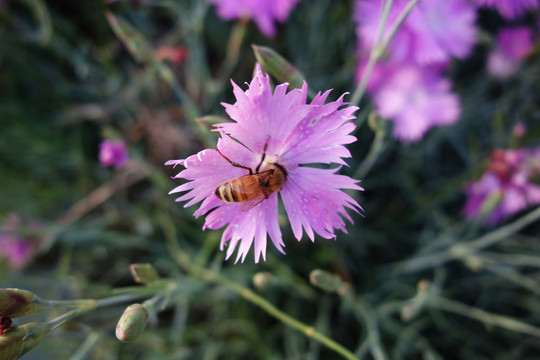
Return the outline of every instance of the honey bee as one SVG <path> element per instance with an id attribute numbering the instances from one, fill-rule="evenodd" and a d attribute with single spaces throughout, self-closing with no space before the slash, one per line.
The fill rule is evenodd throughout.
<path id="1" fill-rule="evenodd" d="M 278 163 L 274 163 L 267 169 L 261 172 L 259 170 L 265 158 L 267 143 L 265 143 L 261 160 L 254 172 L 251 168 L 239 164 L 230 160 L 218 150 L 217 150 L 220 155 L 233 166 L 248 170 L 250 173 L 220 184 L 215 191 L 216 196 L 223 201 L 231 203 L 243 203 L 241 207 L 241 211 L 247 211 L 260 203 L 267 198 L 273 193 L 281 190 L 287 178 L 287 172 L 283 166 Z"/>

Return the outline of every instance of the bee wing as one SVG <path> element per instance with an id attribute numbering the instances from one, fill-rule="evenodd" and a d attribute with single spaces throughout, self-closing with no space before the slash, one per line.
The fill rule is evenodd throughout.
<path id="1" fill-rule="evenodd" d="M 248 201 L 241 203 L 240 207 L 240 211 L 244 212 L 249 210 L 261 203 L 264 199 L 265 201 L 265 195 L 261 193 L 260 195 Z"/>

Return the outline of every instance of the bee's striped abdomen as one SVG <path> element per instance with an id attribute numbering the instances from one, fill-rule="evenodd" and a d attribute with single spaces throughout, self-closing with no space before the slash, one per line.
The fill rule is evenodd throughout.
<path id="1" fill-rule="evenodd" d="M 243 202 L 248 200 L 248 194 L 244 186 L 243 182 L 238 179 L 233 179 L 235 180 L 228 181 L 222 184 L 216 189 L 215 193 L 217 197 L 226 202 Z"/>

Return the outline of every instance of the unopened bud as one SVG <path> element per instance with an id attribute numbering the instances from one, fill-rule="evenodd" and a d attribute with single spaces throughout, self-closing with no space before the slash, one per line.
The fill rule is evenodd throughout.
<path id="1" fill-rule="evenodd" d="M 158 273 L 152 265 L 148 263 L 143 264 L 130 264 L 130 270 L 131 274 L 135 282 L 142 283 L 146 284 L 158 279 L 159 277 Z"/>
<path id="2" fill-rule="evenodd" d="M 368 121 L 368 125 L 373 132 L 379 135 L 384 135 L 387 131 L 388 125 L 388 121 L 381 117 L 377 112 L 373 111 L 369 114 Z"/>
<path id="3" fill-rule="evenodd" d="M 253 283 L 259 290 L 263 290 L 273 281 L 274 277 L 270 272 L 257 272 L 253 277 Z"/>
<path id="4" fill-rule="evenodd" d="M 0 359 L 11 360 L 17 358 L 21 352 L 23 345 L 22 340 L 27 333 L 21 327 L 15 327 L 17 328 L 12 328 L 0 336 Z"/>
<path id="5" fill-rule="evenodd" d="M 290 87 L 295 88 L 302 88 L 304 81 L 304 75 L 284 58 L 271 48 L 262 46 L 252 45 L 253 50 L 256 58 L 263 68 L 280 82 L 288 82 Z"/>
<path id="6" fill-rule="evenodd" d="M 477 272 L 481 270 L 483 266 L 483 262 L 479 257 L 474 255 L 472 255 L 465 257 L 464 262 L 464 263 L 467 267 L 473 271 Z"/>
<path id="7" fill-rule="evenodd" d="M 141 62 L 146 63 L 150 62 L 153 52 L 147 41 L 141 33 L 127 21 L 121 18 L 115 16 L 110 12 L 106 12 L 105 15 L 111 28 L 115 34 L 121 41 L 135 59 Z"/>
<path id="8" fill-rule="evenodd" d="M 116 336 L 119 340 L 124 342 L 128 342 L 133 340 L 140 335 L 145 328 L 148 320 L 149 315 L 148 312 L 144 306 L 140 304 L 133 304 L 128 306 L 122 315 L 116 327 Z"/>
<path id="9" fill-rule="evenodd" d="M 0 288 L 0 316 L 18 317 L 30 315 L 35 313 L 41 310 L 42 306 L 38 303 L 39 297 L 33 293 L 27 290 L 12 288 Z"/>
<path id="10" fill-rule="evenodd" d="M 0 336 L 0 359 L 5 360 L 12 360 L 18 358 L 32 349 L 38 344 L 51 329 L 49 323 L 37 322 L 33 322 L 14 327 L 4 333 L 4 335 Z"/>
<path id="11" fill-rule="evenodd" d="M 402 321 L 409 321 L 418 315 L 425 305 L 429 294 L 430 282 L 426 280 L 421 280 L 417 285 L 417 293 L 412 299 L 408 300 L 404 307 L 401 310 L 400 316 Z"/>
<path id="12" fill-rule="evenodd" d="M 310 273 L 309 277 L 311 284 L 327 292 L 337 292 L 341 288 L 343 283 L 339 276 L 323 270 L 319 269 L 315 269 Z"/>

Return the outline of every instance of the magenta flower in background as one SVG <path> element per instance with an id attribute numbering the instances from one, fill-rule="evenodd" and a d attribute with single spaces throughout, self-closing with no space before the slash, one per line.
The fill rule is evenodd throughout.
<path id="1" fill-rule="evenodd" d="M 227 245 L 227 259 L 238 248 L 236 260 L 243 261 L 253 245 L 255 262 L 266 258 L 267 234 L 278 251 L 283 252 L 283 242 L 278 217 L 278 191 L 258 199 L 259 203 L 246 206 L 246 202 L 225 202 L 216 195 L 216 190 L 220 184 L 249 174 L 249 170 L 232 165 L 225 157 L 231 161 L 260 173 L 278 168 L 285 178 L 279 193 L 296 239 L 301 240 L 304 230 L 313 242 L 315 233 L 326 239 L 335 239 L 335 228 L 346 232 L 344 218 L 353 221 L 345 209 L 351 209 L 358 213 L 363 208 L 341 189 L 363 190 L 353 178 L 337 174 L 340 168 L 323 169 L 303 165 L 314 164 L 333 164 L 346 165 L 343 159 L 352 156 L 344 146 L 357 140 L 350 134 L 356 126 L 348 120 L 354 119 L 355 106 L 347 106 L 342 96 L 337 101 L 325 103 L 330 91 L 317 95 L 311 103 L 307 103 L 307 85 L 287 92 L 288 83 L 280 84 L 272 91 L 268 76 L 262 73 L 258 64 L 256 75 L 245 92 L 233 82 L 233 88 L 236 104 L 223 104 L 233 122 L 215 125 L 221 136 L 216 149 L 207 149 L 185 159 L 168 161 L 166 165 L 181 165 L 185 167 L 175 178 L 183 178 L 190 181 L 175 188 L 171 193 L 188 191 L 176 200 L 187 201 L 186 207 L 202 202 L 193 215 L 197 216 L 206 215 L 204 228 L 216 229 L 227 225 L 221 239 L 221 250 Z"/>
<path id="2" fill-rule="evenodd" d="M 11 213 L 6 217 L 4 222 L 0 226 L 0 259 L 4 259 L 12 270 L 17 270 L 26 265 L 33 255 L 37 246 L 37 240 L 34 236 L 24 235 L 24 232 L 35 231 L 41 226 L 35 222 L 24 224 L 18 215 Z"/>
<path id="3" fill-rule="evenodd" d="M 113 140 L 103 140 L 100 145 L 99 158 L 100 164 L 103 166 L 113 166 L 118 168 L 124 165 L 129 161 L 129 157 L 127 151 L 125 143 L 121 140 L 111 141 Z"/>
<path id="4" fill-rule="evenodd" d="M 487 66 L 488 71 L 492 76 L 503 79 L 510 77 L 517 71 L 520 61 L 524 59 L 531 51 L 533 47 L 533 35 L 531 30 L 526 27 L 515 27 L 502 29 L 497 36 L 496 44 L 496 48 L 489 54 Z"/>
<path id="5" fill-rule="evenodd" d="M 532 178 L 540 179 L 540 148 L 527 149 L 505 150 L 500 149 L 494 150 L 487 170 L 478 181 L 467 184 L 466 189 L 468 197 L 464 209 L 464 214 L 469 218 L 474 218 L 483 215 L 487 215 L 486 220 L 488 224 L 493 225 L 529 206 L 540 204 L 540 186 L 532 182 Z M 485 210 L 485 204 L 494 197 L 498 198 L 498 203 L 492 208 L 488 214 L 481 214 Z"/>
<path id="6" fill-rule="evenodd" d="M 394 137 L 406 141 L 418 141 L 430 127 L 438 125 L 448 125 L 456 122 L 460 114 L 459 98 L 450 92 L 451 85 L 449 81 L 439 76 L 437 71 L 413 66 L 408 66 L 396 71 L 380 88 L 375 96 L 375 102 L 381 116 L 393 119 L 394 125 Z"/>
<path id="7" fill-rule="evenodd" d="M 415 46 L 414 55 L 418 64 L 448 63 L 451 56 L 462 59 L 469 55 L 476 41 L 476 10 L 467 0 L 430 0 L 420 2 L 411 12 L 405 23 L 414 35 Z"/>
<path id="8" fill-rule="evenodd" d="M 513 127 L 512 132 L 513 136 L 518 137 L 516 138 L 522 137 L 525 135 L 526 131 L 527 130 L 525 125 L 522 123 L 518 123 Z"/>
<path id="9" fill-rule="evenodd" d="M 470 3 L 464 0 L 432 0 L 419 2 L 410 13 L 389 44 L 385 58 L 379 61 L 373 70 L 367 89 L 374 99 L 378 110 L 381 115 L 394 121 L 394 137 L 406 141 L 419 141 L 431 126 L 453 124 L 460 115 L 459 97 L 451 93 L 451 84 L 449 80 L 442 77 L 441 73 L 446 69 L 452 57 L 463 58 L 470 53 L 476 40 L 475 9 Z M 357 0 L 354 17 L 357 23 L 356 33 L 358 38 L 357 54 L 358 60 L 356 79 L 358 83 L 363 75 L 369 53 L 375 45 L 382 7 L 381 0 Z M 405 0 L 395 0 L 392 5 L 384 32 L 387 37 L 390 30 L 409 2 Z"/>
<path id="10" fill-rule="evenodd" d="M 359 41 L 358 48 L 367 54 L 376 44 L 377 36 L 379 24 L 382 13 L 382 5 L 381 0 L 356 0 L 353 17 L 357 25 L 355 32 Z M 407 27 L 402 26 L 395 36 L 391 43 L 388 56 L 399 61 L 404 61 L 410 56 L 413 45 L 413 35 Z M 383 34 L 383 39 L 388 37 L 390 29 L 397 19 L 400 13 L 405 9 L 407 2 L 403 0 L 397 0 L 393 2 Z"/>
<path id="11" fill-rule="evenodd" d="M 389 61 L 395 63 L 438 64 L 447 64 L 452 56 L 458 58 L 465 58 L 471 51 L 476 41 L 476 34 L 477 30 L 475 26 L 476 15 L 474 7 L 464 0 L 432 0 L 428 1 L 421 1 L 415 6 L 390 43 L 387 56 Z M 375 45 L 381 13 L 381 0 L 357 0 L 355 9 L 354 18 L 357 23 L 356 33 L 359 40 L 359 50 L 372 49 Z M 384 33 L 384 37 L 388 36 L 390 29 L 409 2 L 402 0 L 397 0 L 393 2 Z"/>
<path id="12" fill-rule="evenodd" d="M 496 8 L 501 15 L 505 18 L 511 20 L 523 15 L 528 11 L 536 9 L 540 6 L 538 0 L 474 0 L 477 5 L 492 8 Z"/>
<path id="13" fill-rule="evenodd" d="M 300 0 L 274 0 L 270 1 L 252 0 L 209 0 L 210 3 L 216 5 L 218 15 L 222 18 L 226 20 L 236 19 L 245 17 L 253 20 L 264 35 L 271 37 L 275 36 L 276 32 L 275 21 L 284 22 L 288 19 L 290 13 L 294 7 Z"/>

